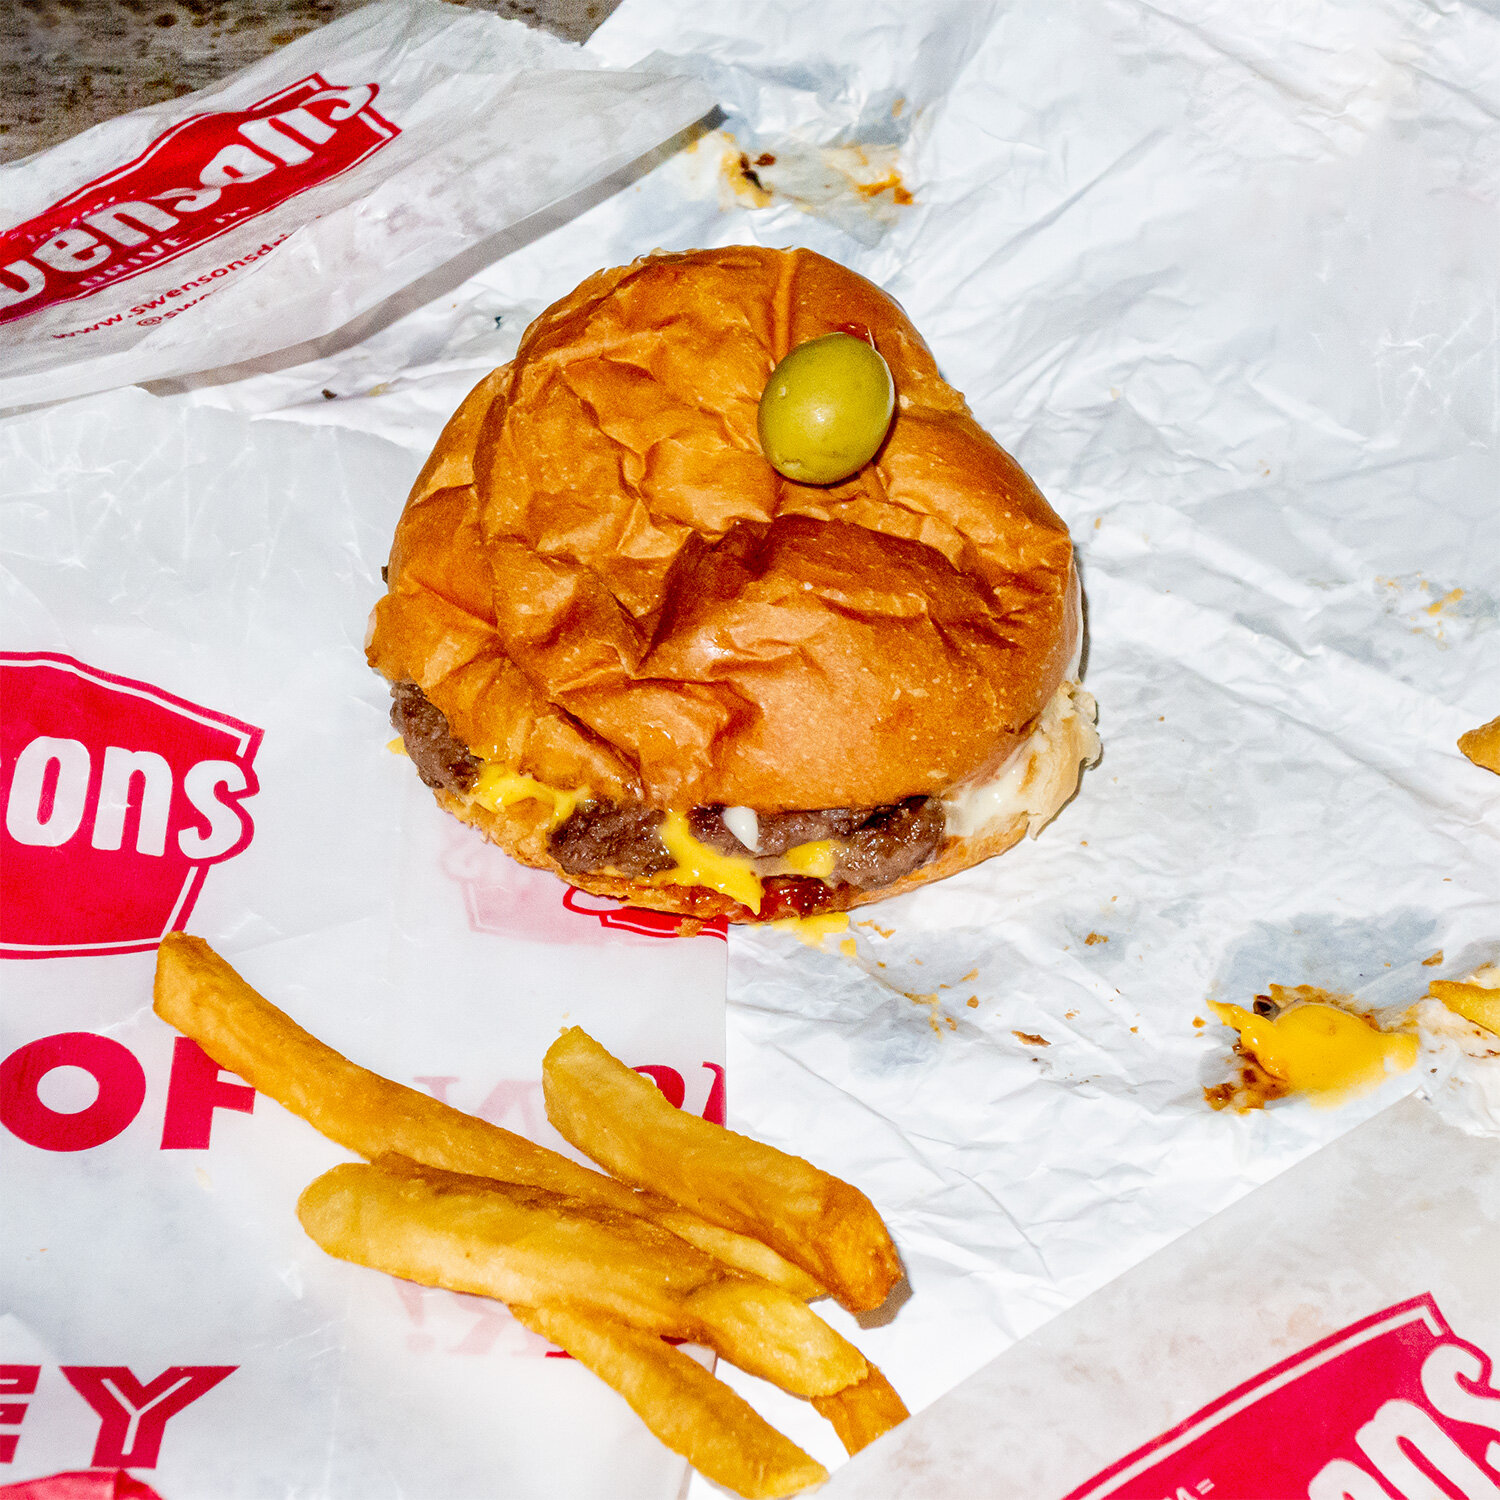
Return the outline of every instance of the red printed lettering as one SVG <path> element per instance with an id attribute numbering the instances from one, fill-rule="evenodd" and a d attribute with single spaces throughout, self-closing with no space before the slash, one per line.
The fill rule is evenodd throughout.
<path id="1" fill-rule="evenodd" d="M 81 824 L 87 804 L 91 765 L 88 748 L 76 739 L 39 736 L 29 742 L 15 759 L 6 804 L 5 826 L 11 838 L 21 844 L 37 847 L 54 848 L 69 842 Z"/>
<path id="2" fill-rule="evenodd" d="M 153 856 L 164 855 L 173 793 L 172 768 L 162 756 L 152 751 L 129 751 L 112 744 L 105 749 L 102 779 L 93 826 L 92 845 L 95 849 L 119 850 L 122 846 L 133 791 L 139 786 L 140 796 L 134 807 L 137 814 L 136 852 Z"/>
<path id="3" fill-rule="evenodd" d="M 1336 1500 L 1500 1500 L 1500 1441 L 1500 1400 L 1488 1384 L 1491 1365 L 1483 1351 L 1455 1336 L 1428 1294 L 1374 1314 L 1326 1338 L 1234 1389 L 1072 1492 L 1067 1500 L 1148 1500 L 1209 1495 L 1212 1500 L 1254 1500 L 1267 1495 Z"/>
<path id="4" fill-rule="evenodd" d="M 37 958 L 150 950 L 169 931 L 185 925 L 209 867 L 242 851 L 253 838 L 253 823 L 243 803 L 259 789 L 251 766 L 262 734 L 253 726 L 135 680 L 116 676 L 51 653 L 0 653 L 0 800 L 5 812 L 0 838 L 0 956 Z"/>
<path id="5" fill-rule="evenodd" d="M 127 1367 L 61 1366 L 61 1372 L 102 1420 L 91 1462 L 96 1467 L 154 1467 L 158 1460 L 167 1421 L 219 1384 L 238 1367 L 230 1366 L 171 1366 L 148 1384 L 140 1382 Z"/>
<path id="6" fill-rule="evenodd" d="M 1405 1500 L 1448 1500 L 1443 1491 L 1417 1461 L 1418 1456 L 1452 1483 L 1465 1500 L 1500 1500 L 1500 1489 L 1424 1409 L 1406 1400 L 1388 1400 L 1380 1406 L 1372 1420 L 1357 1430 L 1356 1443 L 1382 1478 Z"/>
<path id="7" fill-rule="evenodd" d="M 681 1074 L 669 1065 L 636 1065 L 635 1071 L 651 1079 L 673 1107 L 681 1109 L 684 1101 L 686 1090 L 685 1082 Z"/>
<path id="8" fill-rule="evenodd" d="M 221 1077 L 222 1069 L 194 1040 L 179 1036 L 175 1040 L 161 1144 L 162 1149 L 205 1149 L 209 1146 L 214 1112 L 218 1108 L 248 1113 L 253 1111 L 256 1091 L 246 1084 L 230 1082 Z"/>
<path id="9" fill-rule="evenodd" d="M 180 121 L 157 138 L 139 157 L 94 180 L 0 237 L 0 323 L 61 303 L 81 298 L 169 261 L 269 211 L 303 191 L 346 172 L 400 132 L 373 109 L 376 84 L 332 89 L 315 73 L 244 110 L 202 114 Z"/>
<path id="10" fill-rule="evenodd" d="M 0 1364 L 0 1396 L 28 1396 L 35 1392 L 40 1374 L 40 1365 Z M 26 1401 L 0 1401 L 0 1426 L 19 1426 L 23 1420 L 28 1408 Z M 2 1433 L 0 1437 L 0 1463 L 9 1463 L 13 1461 L 19 1438 L 19 1433 Z"/>
<path id="11" fill-rule="evenodd" d="M 39 1148 L 62 1153 L 90 1149 L 117 1137 L 137 1116 L 147 1088 L 144 1072 L 134 1055 L 119 1041 L 90 1033 L 72 1032 L 41 1038 L 17 1049 L 0 1064 L 0 1122 L 20 1140 Z M 50 1072 L 63 1067 L 77 1067 L 92 1075 L 98 1090 L 93 1102 L 77 1112 L 56 1111 L 42 1101 L 38 1088 Z"/>
<path id="12" fill-rule="evenodd" d="M 711 1071 L 713 1081 L 701 1117 L 715 1124 L 724 1125 L 726 1116 L 726 1097 L 725 1070 L 723 1066 L 712 1062 L 703 1062 L 702 1067 Z"/>

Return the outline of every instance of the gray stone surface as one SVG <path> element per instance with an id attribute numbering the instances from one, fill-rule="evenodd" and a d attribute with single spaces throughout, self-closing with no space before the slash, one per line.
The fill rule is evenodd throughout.
<path id="1" fill-rule="evenodd" d="M 367 0 L 0 0 L 0 160 L 11 161 L 58 142 L 106 118 L 202 88 L 316 27 L 357 8 Z M 465 0 L 476 7 L 541 27 L 569 40 L 584 41 L 620 0 Z"/>

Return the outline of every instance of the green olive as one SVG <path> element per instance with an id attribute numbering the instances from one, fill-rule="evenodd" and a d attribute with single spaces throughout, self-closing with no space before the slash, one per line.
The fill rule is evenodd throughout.
<path id="1" fill-rule="evenodd" d="M 801 484 L 830 485 L 851 476 L 874 456 L 884 440 L 894 413 L 895 391 L 890 369 L 878 351 L 860 339 L 840 331 L 798 345 L 775 367 L 759 404 L 758 426 L 762 449 L 770 463 L 784 476 Z"/>

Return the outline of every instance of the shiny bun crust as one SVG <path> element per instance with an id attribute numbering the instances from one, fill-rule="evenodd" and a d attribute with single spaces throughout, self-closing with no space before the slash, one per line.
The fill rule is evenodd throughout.
<path id="1" fill-rule="evenodd" d="M 866 280 L 812 252 L 735 248 L 648 257 L 592 276 L 528 327 L 513 361 L 481 382 L 448 424 L 412 492 L 398 529 L 369 648 L 370 662 L 392 681 L 416 681 L 470 751 L 551 785 L 668 808 L 727 803 L 763 811 L 881 805 L 987 777 L 1018 747 L 1060 682 L 1078 641 L 1077 584 L 1068 532 L 1018 465 L 979 427 L 898 305 Z M 878 456 L 850 480 L 822 489 L 784 480 L 760 453 L 757 405 L 772 368 L 797 343 L 849 326 L 868 330 L 894 375 L 899 410 Z M 445 803 L 532 864 L 551 864 L 517 828 L 519 808 L 497 815 L 445 793 Z M 652 903 L 678 910 L 689 893 L 667 888 Z"/>

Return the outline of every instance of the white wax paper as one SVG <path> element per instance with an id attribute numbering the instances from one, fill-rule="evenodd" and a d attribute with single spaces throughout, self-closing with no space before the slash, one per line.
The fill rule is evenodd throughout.
<path id="1" fill-rule="evenodd" d="M 825 1492 L 842 1500 L 908 1500 L 914 1496 L 983 1495 L 988 1500 L 1027 1500 L 1070 1494 L 1144 1444 L 1187 1427 L 1200 1408 L 1383 1311 L 1426 1296 L 1458 1338 L 1494 1357 L 1500 1350 L 1500 1303 L 1494 1295 L 1494 1267 L 1500 1260 L 1500 1183 L 1492 1141 L 1462 1134 L 1414 1099 L 1406 1099 L 1191 1232 L 1029 1336 L 844 1468 Z M 1267 1456 L 1305 1462 L 1310 1473 L 1339 1458 L 1382 1470 L 1396 1494 L 1419 1495 L 1423 1487 L 1391 1457 L 1374 1464 L 1347 1436 L 1394 1396 L 1419 1397 L 1372 1361 L 1337 1387 L 1291 1397 L 1310 1420 L 1288 1424 L 1286 1390 L 1279 1409 L 1251 1415 L 1181 1489 L 1193 1495 L 1284 1496 L 1295 1492 L 1264 1475 Z M 1457 1493 L 1484 1493 L 1483 1473 L 1455 1474 Z M 1469 1407 L 1462 1418 L 1496 1429 L 1500 1411 Z M 1178 1485 L 1146 1480 L 1135 1487 L 1178 1497 Z"/>
<path id="2" fill-rule="evenodd" d="M 562 1025 L 579 1024 L 630 1063 L 673 1068 L 684 1082 L 684 1106 L 702 1112 L 723 1053 L 724 939 L 640 934 L 565 905 L 562 883 L 518 867 L 438 810 L 406 759 L 390 752 L 387 685 L 365 666 L 360 642 L 415 461 L 372 435 L 257 425 L 231 414 L 183 410 L 128 389 L 0 422 L 0 653 L 60 655 L 264 730 L 255 758 L 249 845 L 208 870 L 194 907 L 171 921 L 205 937 L 292 1019 L 361 1064 L 557 1148 L 541 1104 L 540 1058 Z M 344 1500 L 407 1496 L 570 1495 L 660 1500 L 678 1493 L 685 1465 L 648 1435 L 620 1399 L 486 1300 L 417 1287 L 330 1259 L 303 1234 L 294 1216 L 298 1194 L 320 1171 L 349 1156 L 262 1095 L 249 1116 L 221 1104 L 203 1140 L 167 1142 L 179 1062 L 172 1029 L 151 1013 L 153 954 L 146 952 L 0 957 L 0 1146 L 5 1208 L 0 1217 L 0 1365 L 41 1366 L 39 1386 L 22 1405 L 0 1480 L 116 1466 L 97 1446 L 101 1420 L 66 1382 L 63 1366 L 124 1367 L 145 1387 L 175 1367 L 233 1366 L 232 1374 L 168 1420 L 158 1451 L 128 1466 L 167 1500 L 293 1495 Z M 91 813 L 71 838 L 41 851 L 16 816 L 28 808 L 15 745 L 35 737 L 8 729 L 4 769 L 5 861 L 45 854 L 51 910 L 98 901 L 97 876 L 118 904 L 157 861 L 128 818 L 121 850 L 89 856 Z M 166 747 L 149 723 L 107 729 L 84 713 L 44 729 L 86 748 L 97 768 L 108 744 L 151 755 Z M 60 1139 L 69 1115 L 129 1092 L 119 1066 L 142 1087 L 111 1136 L 83 1147 Z M 14 1067 L 50 1039 L 83 1039 L 117 1064 L 113 1078 L 66 1060 L 30 1081 Z M 24 1126 L 34 1097 L 47 1112 L 41 1140 Z M 7 903 L 24 895 L 7 874 Z"/>
<path id="3" fill-rule="evenodd" d="M 588 48 L 604 62 L 701 76 L 725 106 L 725 124 L 639 181 L 358 345 L 309 363 L 281 361 L 157 389 L 175 402 L 386 434 L 419 458 L 469 384 L 510 354 L 524 322 L 594 269 L 655 249 L 731 243 L 804 244 L 851 264 L 898 296 L 980 418 L 1020 459 L 1074 531 L 1089 605 L 1085 685 L 1098 697 L 1105 758 L 1039 840 L 955 879 L 857 915 L 854 961 L 773 931 L 730 934 L 730 1122 L 853 1179 L 886 1214 L 909 1271 L 910 1295 L 854 1335 L 917 1409 L 1011 1342 L 1422 1081 L 1408 1074 L 1377 1097 L 1331 1112 L 1293 1102 L 1247 1117 L 1211 1113 L 1200 1088 L 1226 1075 L 1229 1035 L 1209 1019 L 1205 998 L 1244 1002 L 1270 982 L 1315 984 L 1392 1006 L 1500 955 L 1500 781 L 1456 752 L 1457 734 L 1500 713 L 1500 488 L 1495 456 L 1500 21 L 1475 4 L 1436 10 L 1412 0 L 1274 9 L 1098 0 L 914 7 L 897 0 L 704 8 L 627 0 Z M 832 1435 L 806 1407 L 723 1371 L 821 1460 L 841 1461 Z M 765 207 L 736 166 L 742 150 L 770 193 Z"/>

